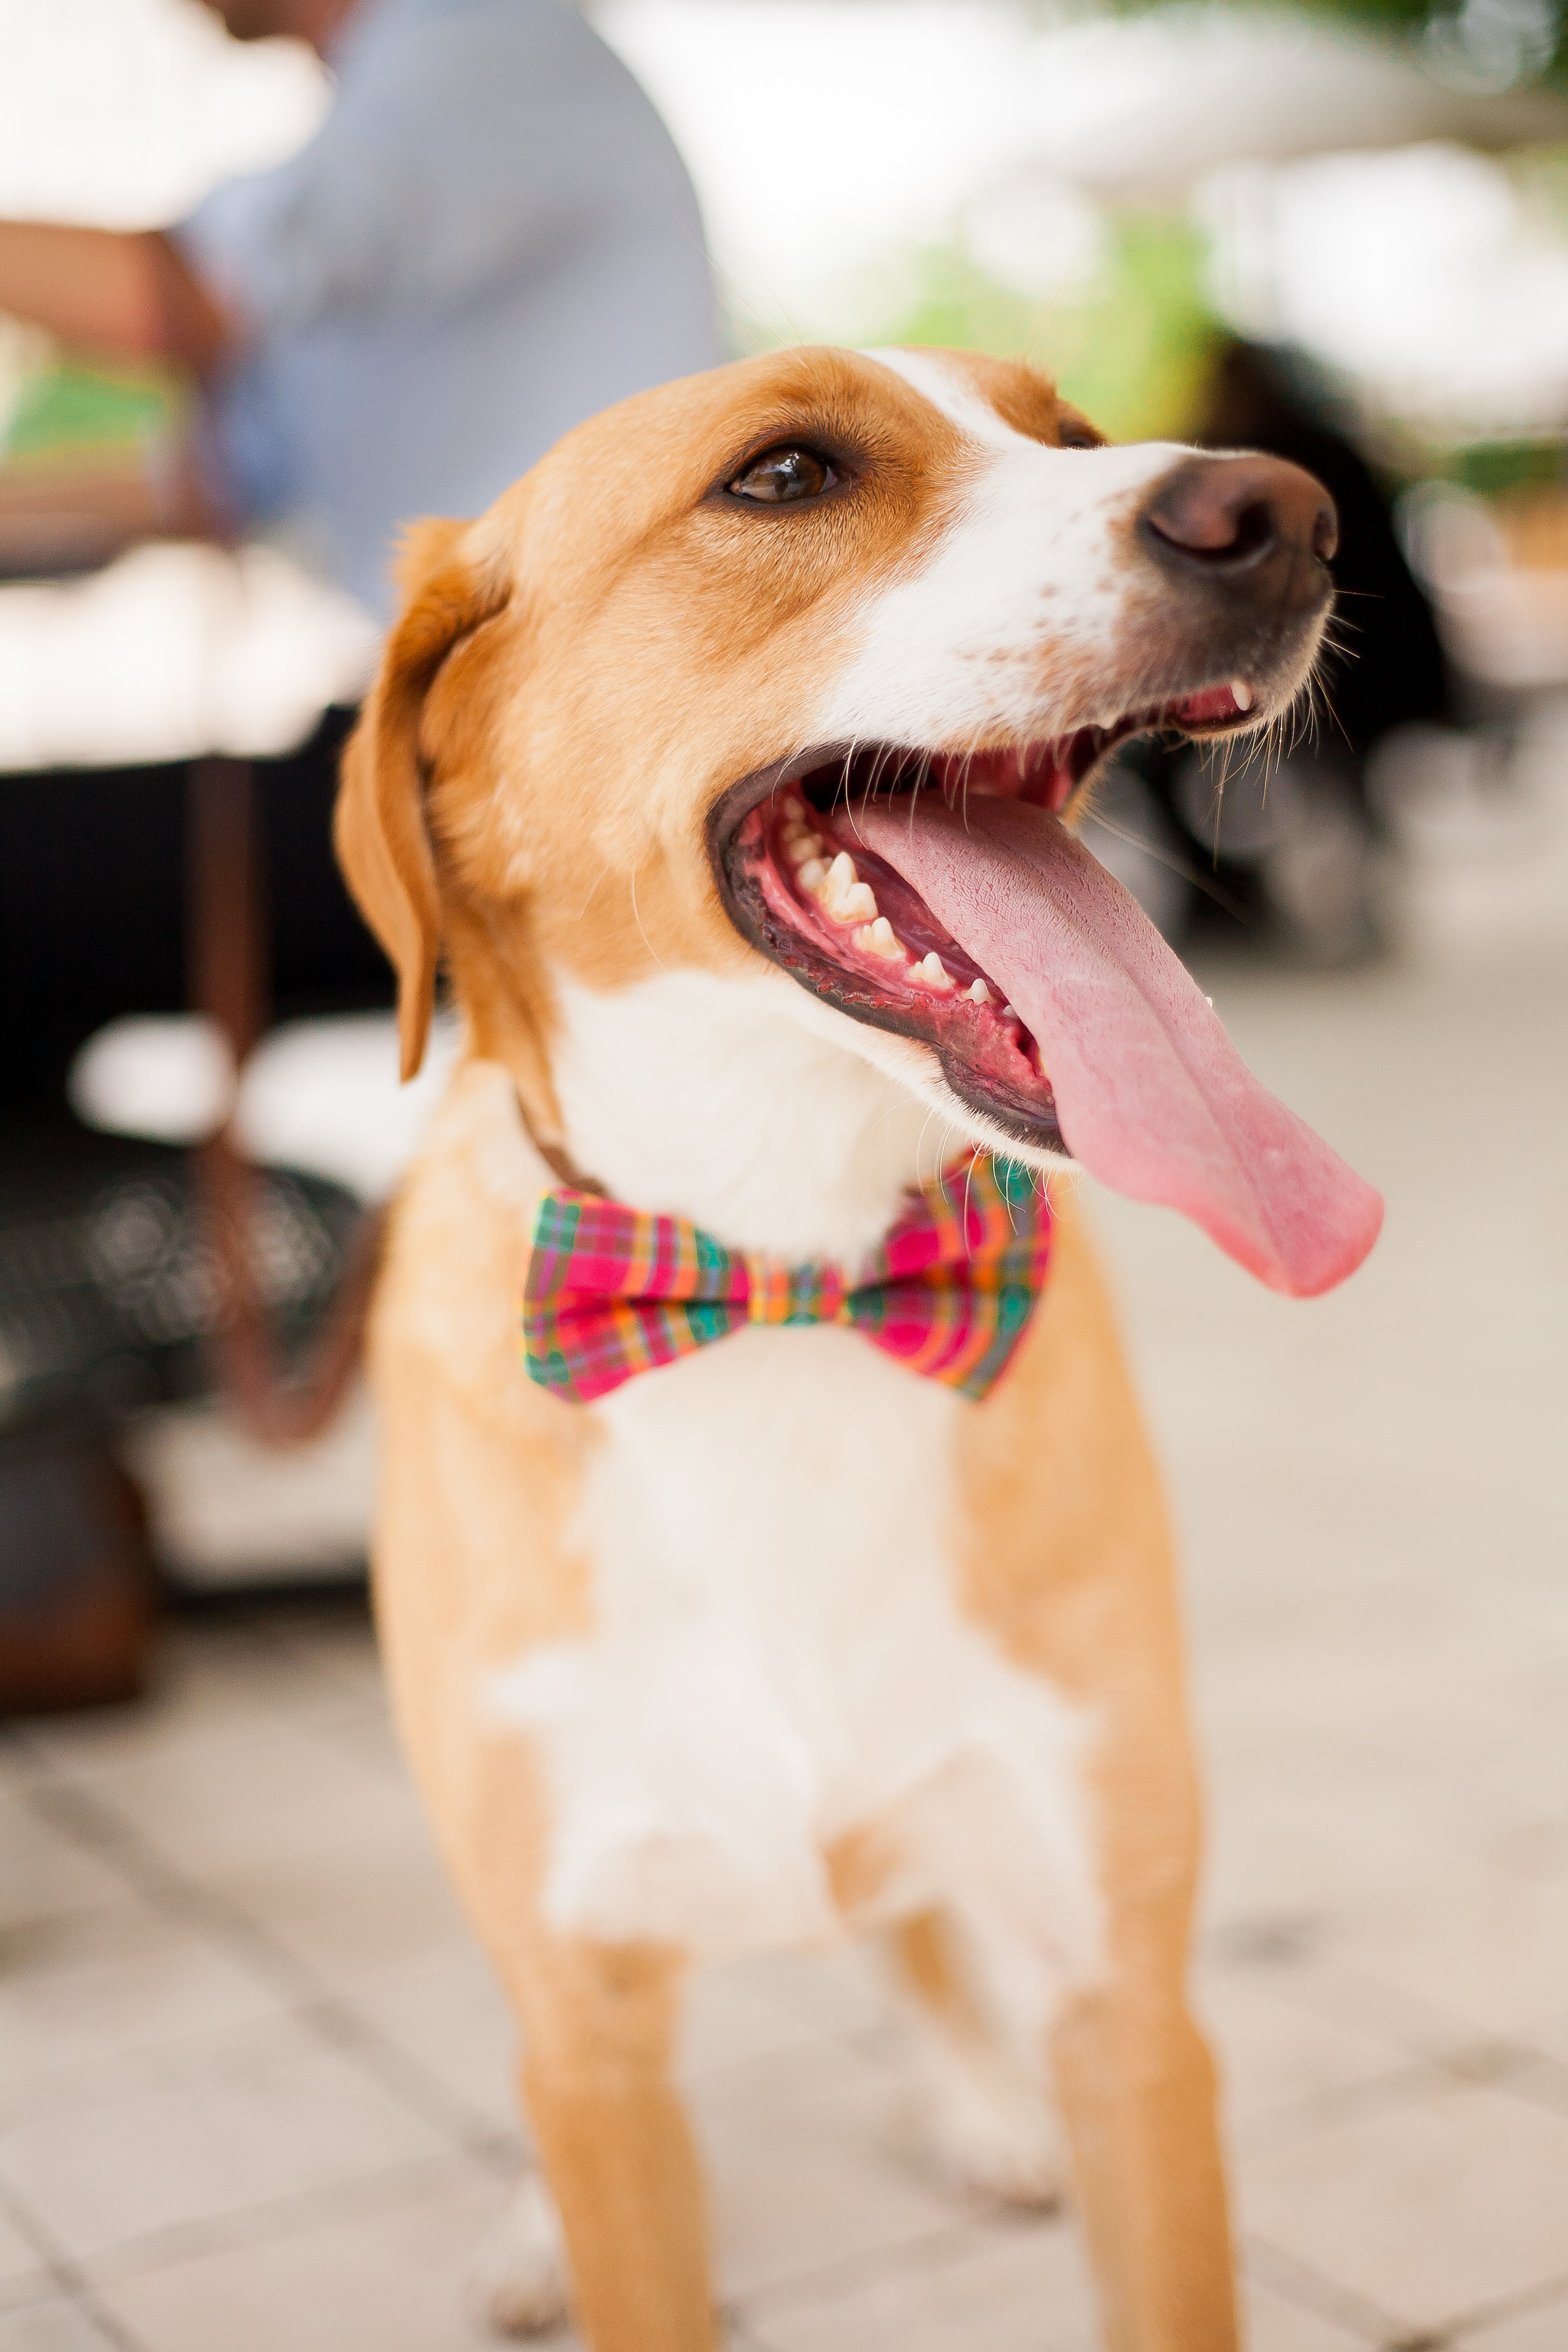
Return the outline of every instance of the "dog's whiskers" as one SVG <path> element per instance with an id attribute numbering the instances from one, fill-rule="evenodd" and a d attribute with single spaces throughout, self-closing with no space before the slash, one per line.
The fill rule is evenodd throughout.
<path id="1" fill-rule="evenodd" d="M 631 902 L 637 929 L 649 955 L 661 971 L 668 969 L 648 938 L 641 918 L 637 897 L 637 867 L 631 869 L 629 879 Z"/>

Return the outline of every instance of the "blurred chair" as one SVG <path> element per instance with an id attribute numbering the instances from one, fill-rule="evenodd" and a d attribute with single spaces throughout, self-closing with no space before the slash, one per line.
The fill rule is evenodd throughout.
<path id="1" fill-rule="evenodd" d="M 244 988 L 265 985 L 247 960 L 259 926 L 235 919 L 253 894 L 254 861 L 215 866 L 210 812 L 258 779 L 263 818 L 312 780 L 324 823 L 341 727 L 331 709 L 357 695 L 375 650 L 375 630 L 353 604 L 273 553 L 169 546 L 137 551 L 77 583 L 0 585 L 0 981 L 13 1010 L 0 1048 L 0 1709 L 76 1704 L 129 1695 L 142 1674 L 153 1581 L 147 1518 L 124 1474 L 123 1440 L 146 1413 L 208 1395 L 228 1308 L 226 1265 L 243 1248 L 286 1364 L 300 1361 L 330 1311 L 362 1214 L 351 1190 L 305 1168 L 261 1175 L 238 1236 L 219 1234 L 189 1149 L 226 1129 L 236 1092 L 234 1040 L 216 1024 L 174 1013 L 211 966 L 214 930 L 237 949 Z M 333 881 L 373 999 L 385 992 L 379 961 Z M 103 1020 L 132 991 L 163 1019 Z M 98 1133 L 71 1116 L 64 1074 L 75 1058 L 75 1100 Z M 184 822 L 191 799 L 210 816 L 193 839 Z M 311 927 L 311 953 L 330 944 L 331 923 Z"/>

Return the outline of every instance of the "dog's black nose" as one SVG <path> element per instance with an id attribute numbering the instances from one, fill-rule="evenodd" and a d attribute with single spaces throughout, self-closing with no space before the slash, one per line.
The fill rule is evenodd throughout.
<path id="1" fill-rule="evenodd" d="M 1282 597 L 1290 604 L 1321 602 L 1328 585 L 1321 569 L 1337 547 L 1337 518 L 1332 500 L 1321 484 L 1300 467 L 1274 457 L 1248 454 L 1233 457 L 1195 457 L 1178 466 L 1160 482 L 1140 519 L 1139 530 L 1148 550 L 1163 567 L 1221 588 L 1246 586 L 1250 599 Z"/>

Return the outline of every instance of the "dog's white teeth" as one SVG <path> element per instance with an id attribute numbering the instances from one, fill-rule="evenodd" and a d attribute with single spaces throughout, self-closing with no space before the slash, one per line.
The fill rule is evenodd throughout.
<path id="1" fill-rule="evenodd" d="M 791 801 L 784 803 L 780 827 L 780 840 L 792 861 L 798 864 L 805 857 L 820 855 L 823 847 L 822 840 L 815 826 L 813 811 L 802 801 Z"/>
<path id="2" fill-rule="evenodd" d="M 1000 1009 L 1001 1016 L 1005 1019 L 1015 1019 L 1018 1018 L 1010 1003 L 1004 1003 Z"/>
<path id="3" fill-rule="evenodd" d="M 1250 709 L 1253 699 L 1253 690 L 1244 679 L 1237 678 L 1231 681 L 1229 688 L 1237 708 L 1244 713 Z"/>
<path id="4" fill-rule="evenodd" d="M 858 929 L 854 935 L 853 944 L 862 950 L 889 961 L 902 961 L 907 952 L 886 917 L 878 917 L 876 920 Z"/>
<path id="5" fill-rule="evenodd" d="M 968 991 L 969 999 L 978 1005 L 988 1006 L 994 1004 L 995 1001 L 984 979 L 977 978 L 972 983 Z"/>
<path id="6" fill-rule="evenodd" d="M 859 881 L 855 863 L 847 852 L 840 852 L 834 858 L 820 893 L 825 908 L 833 919 L 841 923 L 869 923 L 878 917 L 878 908 L 871 887 Z"/>
<path id="7" fill-rule="evenodd" d="M 795 878 L 802 887 L 814 894 L 820 891 L 828 876 L 829 868 L 822 858 L 813 856 L 796 867 Z"/>
<path id="8" fill-rule="evenodd" d="M 912 968 L 910 978 L 928 987 L 943 992 L 950 991 L 956 985 L 936 951 L 932 950 Z"/>

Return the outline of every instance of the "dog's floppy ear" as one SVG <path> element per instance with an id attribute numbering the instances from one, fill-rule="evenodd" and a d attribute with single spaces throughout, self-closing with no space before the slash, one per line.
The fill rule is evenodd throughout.
<path id="1" fill-rule="evenodd" d="M 433 520 L 413 525 L 404 538 L 397 572 L 405 605 L 384 649 L 379 670 L 344 755 L 333 827 L 337 856 L 353 898 L 394 966 L 398 981 L 401 1075 L 407 1081 L 423 1062 L 432 1013 L 442 928 L 440 897 L 425 812 L 419 736 L 426 692 L 454 645 L 504 604 L 508 590 L 492 565 L 472 561 L 466 551 L 475 527 L 467 522 Z"/>

